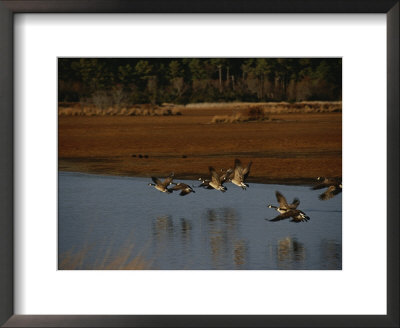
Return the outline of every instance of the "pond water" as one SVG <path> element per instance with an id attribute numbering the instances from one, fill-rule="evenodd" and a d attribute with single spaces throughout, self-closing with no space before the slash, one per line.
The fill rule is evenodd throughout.
<path id="1" fill-rule="evenodd" d="M 298 269 L 337 270 L 342 268 L 342 194 L 326 201 L 319 201 L 318 196 L 323 190 L 312 190 L 307 186 L 279 185 L 251 183 L 246 191 L 230 183 L 226 184 L 227 192 L 195 188 L 195 192 L 182 197 L 176 192 L 170 194 L 162 193 L 147 185 L 152 180 L 144 178 L 118 177 L 65 172 L 59 172 L 58 239 L 59 269 L 152 269 L 175 270 L 179 269 L 198 270 L 226 269 L 265 270 Z M 278 205 L 274 194 L 277 189 L 291 202 L 295 197 L 301 198 L 299 208 L 310 216 L 310 221 L 297 223 L 286 220 L 271 222 L 264 220 L 278 216 L 276 210 L 267 208 L 268 204 Z M 199 181 L 183 181 L 190 185 L 198 185 Z"/>

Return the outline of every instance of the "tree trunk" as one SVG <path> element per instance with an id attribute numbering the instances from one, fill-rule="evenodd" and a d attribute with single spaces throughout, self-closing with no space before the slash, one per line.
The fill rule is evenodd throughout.
<path id="1" fill-rule="evenodd" d="M 261 84 L 261 92 L 260 90 L 261 95 L 260 99 L 262 100 L 264 97 L 264 78 L 263 74 L 260 78 Z"/>
<path id="2" fill-rule="evenodd" d="M 219 91 L 222 92 L 222 65 L 218 65 L 219 75 Z"/>

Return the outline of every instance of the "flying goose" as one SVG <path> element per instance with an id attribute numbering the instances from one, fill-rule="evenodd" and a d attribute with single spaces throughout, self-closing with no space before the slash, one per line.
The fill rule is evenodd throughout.
<path id="1" fill-rule="evenodd" d="M 171 173 L 162 183 L 162 181 L 155 177 L 151 177 L 151 178 L 154 183 L 150 183 L 147 185 L 152 186 L 153 186 L 158 190 L 162 192 L 171 193 L 172 193 L 172 190 L 167 187 L 171 184 L 172 184 L 174 173 Z"/>
<path id="2" fill-rule="evenodd" d="M 278 191 L 276 191 L 276 195 L 279 205 L 279 207 L 271 205 L 268 205 L 268 208 L 274 208 L 281 214 L 274 218 L 269 220 L 274 222 L 289 218 L 293 218 L 289 222 L 306 222 L 311 219 L 302 211 L 297 209 L 297 207 L 300 203 L 299 199 L 297 198 L 294 199 L 292 204 L 288 204 L 284 196 Z"/>
<path id="3" fill-rule="evenodd" d="M 180 194 L 178 195 L 183 196 L 184 196 L 192 192 L 195 193 L 195 191 L 188 185 L 184 183 L 173 183 L 175 186 L 169 189 L 173 191 L 177 190 L 181 190 Z"/>
<path id="4" fill-rule="evenodd" d="M 210 184 L 211 180 L 209 179 L 204 179 L 200 178 L 197 180 L 201 181 L 201 184 L 196 187 L 202 187 L 206 189 L 214 189 Z M 227 179 L 228 179 L 233 171 L 232 169 L 227 169 L 220 177 L 219 175 L 219 179 L 222 185 Z M 221 173 L 222 172 L 225 170 L 221 169 Z"/>
<path id="5" fill-rule="evenodd" d="M 202 187 L 206 189 L 213 189 L 213 187 L 212 187 L 208 184 L 212 181 L 209 179 L 204 179 L 200 178 L 197 180 L 201 181 L 201 184 L 195 187 L 198 187 L 196 188 Z"/>
<path id="6" fill-rule="evenodd" d="M 297 208 L 300 203 L 300 201 L 298 198 L 294 198 L 292 204 L 288 204 L 285 197 L 278 191 L 276 191 L 276 197 L 279 204 L 279 207 L 272 205 L 268 205 L 268 208 L 275 208 L 280 214 L 287 212 L 288 210 L 292 210 Z"/>
<path id="7" fill-rule="evenodd" d="M 229 181 L 245 190 L 250 186 L 244 182 L 247 178 L 250 172 L 251 164 L 252 166 L 252 161 L 249 162 L 246 168 L 243 168 L 240 160 L 239 159 L 235 159 L 234 166 L 234 177 L 230 179 L 229 180 Z"/>
<path id="8" fill-rule="evenodd" d="M 219 190 L 223 192 L 224 192 L 228 189 L 224 186 L 223 187 L 223 183 L 220 178 L 218 174 L 213 167 L 210 166 L 209 169 L 211 176 L 211 180 L 208 184 L 208 185 L 217 190 Z"/>
<path id="9" fill-rule="evenodd" d="M 320 181 L 320 183 L 312 187 L 313 190 L 319 190 L 317 189 L 327 188 L 327 190 L 323 193 L 319 195 L 319 199 L 322 200 L 327 200 L 332 198 L 336 195 L 342 192 L 342 184 L 341 179 L 337 178 L 328 178 L 318 177 L 316 181 Z"/>
<path id="10" fill-rule="evenodd" d="M 224 172 L 226 173 L 223 173 L 220 177 L 221 183 L 223 183 L 229 179 L 233 171 L 230 167 L 229 169 Z M 221 169 L 221 173 L 222 172 L 225 170 Z"/>
<path id="11" fill-rule="evenodd" d="M 301 222 L 306 222 L 311 219 L 303 212 L 303 211 L 295 209 L 291 209 L 281 214 L 274 218 L 269 220 L 270 221 L 274 222 L 289 218 L 291 217 L 293 219 L 289 221 L 298 223 Z"/>
<path id="12" fill-rule="evenodd" d="M 338 184 L 337 184 L 329 186 L 327 190 L 323 193 L 319 195 L 319 199 L 322 200 L 327 200 L 332 198 L 336 195 L 342 192 L 342 184 L 340 183 Z"/>

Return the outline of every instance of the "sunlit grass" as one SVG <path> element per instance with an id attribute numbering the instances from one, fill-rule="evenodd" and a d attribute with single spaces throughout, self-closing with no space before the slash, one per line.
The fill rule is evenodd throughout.
<path id="1" fill-rule="evenodd" d="M 190 104 L 190 108 L 224 109 L 232 111 L 230 114 L 222 115 L 216 115 L 212 117 L 211 123 L 234 123 L 254 121 L 264 121 L 270 119 L 270 114 L 310 113 L 317 113 L 342 112 L 342 105 L 341 101 L 334 101 L 330 102 L 326 101 L 309 101 L 307 102 L 298 102 L 294 103 L 282 102 L 256 103 L 237 103 L 229 104 L 225 103 L 221 104 Z"/>
<path id="2" fill-rule="evenodd" d="M 59 270 L 142 270 L 153 269 L 152 262 L 145 259 L 141 251 L 132 258 L 133 250 L 133 244 L 128 247 L 125 247 L 117 252 L 112 252 L 111 248 L 110 246 L 102 256 L 97 256 L 93 261 L 91 253 L 93 247 L 84 246 L 80 251 L 67 251 L 59 256 Z"/>
<path id="3" fill-rule="evenodd" d="M 341 112 L 342 108 L 342 101 L 309 101 L 289 102 L 285 102 L 265 102 L 249 103 L 243 102 L 221 103 L 199 103 L 187 104 L 184 108 L 197 109 L 206 109 L 232 110 L 236 111 L 244 109 L 254 109 L 252 108 L 260 109 L 266 113 L 296 113 L 311 112 L 315 113 L 326 112 Z"/>
<path id="4" fill-rule="evenodd" d="M 100 107 L 92 104 L 68 103 L 59 103 L 58 114 L 64 116 L 169 116 L 182 115 L 182 109 L 207 109 L 224 110 L 231 111 L 231 114 L 225 116 L 223 121 L 227 123 L 237 122 L 258 119 L 265 119 L 267 114 L 301 113 L 311 113 L 342 112 L 342 101 L 302 101 L 300 102 L 271 102 L 249 103 L 234 102 L 232 103 L 200 103 L 188 104 L 185 106 L 170 104 L 166 103 L 160 106 L 148 104 L 135 105 L 131 106 L 104 106 Z"/>
<path id="5" fill-rule="evenodd" d="M 182 115 L 182 114 L 179 108 L 171 106 L 160 106 L 147 104 L 131 106 L 128 107 L 124 106 L 111 106 L 101 107 L 94 105 L 84 105 L 77 103 L 59 103 L 58 114 L 61 116 L 167 116 Z"/>

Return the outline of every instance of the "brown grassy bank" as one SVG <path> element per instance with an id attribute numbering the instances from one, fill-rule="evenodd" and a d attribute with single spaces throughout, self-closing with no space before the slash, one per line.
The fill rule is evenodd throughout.
<path id="1" fill-rule="evenodd" d="M 211 124 L 214 116 L 232 115 L 236 109 L 244 104 L 229 104 L 187 105 L 180 109 L 182 116 L 59 116 L 59 170 L 131 176 L 164 176 L 174 171 L 178 178 L 194 178 L 207 176 L 210 164 L 218 169 L 232 167 L 235 158 L 239 158 L 244 162 L 254 160 L 249 180 L 254 182 L 307 183 L 318 176 L 341 176 L 341 168 L 342 118 L 341 111 L 306 112 L 289 112 L 284 110 L 268 113 L 268 120 L 244 122 L 228 124 Z"/>
<path id="2" fill-rule="evenodd" d="M 287 102 L 243 103 L 207 103 L 189 104 L 184 107 L 194 109 L 203 109 L 205 108 L 217 110 L 228 110 L 254 109 L 258 109 L 264 113 L 268 114 L 273 113 L 277 114 L 280 113 L 313 113 L 342 112 L 342 101 L 303 101 L 301 102 L 297 102 L 291 103 Z"/>
<path id="3" fill-rule="evenodd" d="M 283 113 L 311 113 L 334 112 L 341 112 L 342 108 L 342 101 L 304 101 L 295 103 L 283 102 L 251 103 L 200 103 L 184 105 L 177 105 L 165 103 L 159 106 L 158 105 L 144 104 L 127 107 L 111 107 L 101 108 L 91 105 L 76 103 L 59 103 L 58 108 L 58 112 L 59 116 L 159 116 L 182 115 L 182 110 L 189 109 L 206 109 L 218 111 L 231 112 L 230 115 L 243 114 L 249 112 L 258 112 L 263 115 Z"/>
<path id="4" fill-rule="evenodd" d="M 114 107 L 100 108 L 93 105 L 82 105 L 78 103 L 59 103 L 58 110 L 58 115 L 61 116 L 162 116 L 181 115 L 180 107 L 166 104 L 162 106 L 151 105 L 149 104 L 138 105 L 127 107 Z"/>

